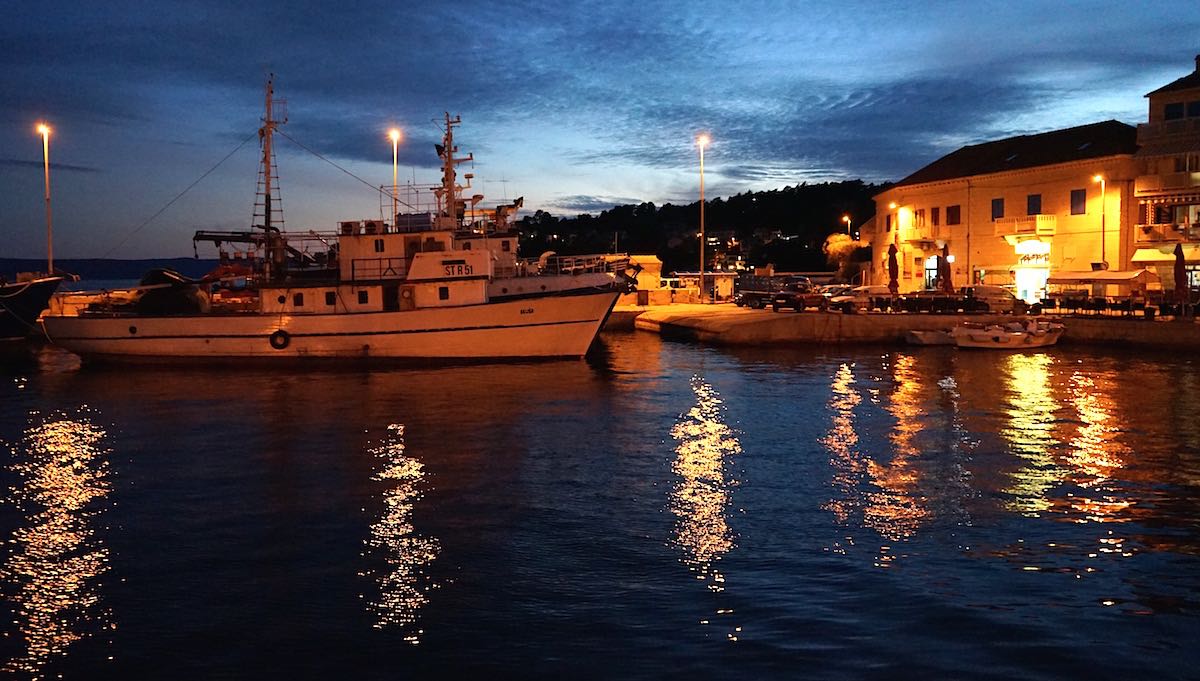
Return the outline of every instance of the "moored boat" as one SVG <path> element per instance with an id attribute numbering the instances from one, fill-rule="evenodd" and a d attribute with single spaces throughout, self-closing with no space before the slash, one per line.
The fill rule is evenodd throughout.
<path id="1" fill-rule="evenodd" d="M 461 119 L 446 115 L 442 144 L 436 146 L 442 162 L 442 182 L 430 188 L 434 202 L 426 209 L 394 214 L 392 220 L 341 221 L 336 232 L 289 234 L 280 229 L 278 200 L 272 194 L 272 133 L 279 123 L 272 115 L 272 86 L 268 81 L 264 122 L 260 131 L 263 147 L 256 229 L 242 232 L 197 231 L 193 242 L 216 244 L 222 266 L 201 280 L 190 280 L 168 271 L 159 272 L 122 296 L 102 296 L 42 318 L 49 340 L 85 357 L 116 359 L 305 358 L 408 358 L 477 359 L 532 357 L 579 357 L 586 353 L 618 299 L 634 282 L 626 271 L 629 259 L 611 255 L 518 257 L 518 233 L 511 221 L 523 200 L 489 209 L 481 208 L 482 194 L 467 196 L 455 168 L 474 156 L 458 157 L 453 134 Z"/>
<path id="2" fill-rule="evenodd" d="M 1002 324 L 981 324 L 965 323 L 955 327 L 950 332 L 956 345 L 961 348 L 1026 349 L 1053 346 L 1066 328 L 1062 324 L 1035 319 L 1030 319 L 1025 321 L 1014 321 Z"/>
<path id="3" fill-rule="evenodd" d="M 52 296 L 64 279 L 60 276 L 32 276 L 18 277 L 17 281 L 11 283 L 0 281 L 0 340 L 16 340 L 23 339 L 37 331 L 36 321 L 47 307 Z"/>

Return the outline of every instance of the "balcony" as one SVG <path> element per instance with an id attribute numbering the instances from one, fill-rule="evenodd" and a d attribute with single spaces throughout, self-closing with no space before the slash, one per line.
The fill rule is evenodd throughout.
<path id="1" fill-rule="evenodd" d="M 914 243 L 931 242 L 949 239 L 949 228 L 944 226 L 937 226 L 924 225 L 920 226 L 912 226 L 902 231 L 901 236 L 901 240 L 907 243 Z"/>
<path id="2" fill-rule="evenodd" d="M 1152 123 L 1142 123 L 1137 126 L 1137 143 L 1141 146 L 1146 146 L 1152 144 L 1160 144 L 1191 136 L 1200 135 L 1200 119 L 1194 118 L 1188 118 Z"/>
<path id="3" fill-rule="evenodd" d="M 1039 214 L 1037 215 L 1007 217 L 994 220 L 995 236 L 1000 237 L 1031 236 L 1052 236 L 1056 234 L 1056 215 Z"/>
<path id="4" fill-rule="evenodd" d="M 1186 242 L 1200 240 L 1200 222 L 1189 224 L 1140 224 L 1136 226 L 1134 233 L 1135 243 L 1140 244 L 1182 242 Z"/>
<path id="5" fill-rule="evenodd" d="M 1134 183 L 1135 195 L 1142 195 L 1148 193 L 1180 189 L 1189 189 L 1195 187 L 1200 187 L 1200 172 L 1177 172 L 1166 174 L 1137 176 Z"/>

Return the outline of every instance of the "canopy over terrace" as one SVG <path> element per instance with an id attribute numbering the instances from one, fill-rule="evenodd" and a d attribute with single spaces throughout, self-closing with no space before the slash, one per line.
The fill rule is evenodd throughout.
<path id="1" fill-rule="evenodd" d="M 1153 264 L 1157 265 L 1170 264 L 1175 262 L 1174 243 L 1153 248 L 1138 248 L 1131 259 L 1133 263 Z M 1182 243 L 1185 263 L 1200 263 L 1200 244 L 1192 244 Z"/>
<path id="2" fill-rule="evenodd" d="M 1147 269 L 1139 269 L 1135 270 L 1059 271 L 1047 279 L 1048 284 L 1068 285 L 1077 284 L 1089 285 L 1095 284 L 1136 285 L 1144 286 L 1153 283 L 1157 283 L 1161 280 L 1156 273 Z"/>

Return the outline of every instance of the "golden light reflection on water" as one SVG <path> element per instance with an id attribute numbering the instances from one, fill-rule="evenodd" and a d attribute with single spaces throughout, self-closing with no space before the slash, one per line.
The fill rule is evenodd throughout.
<path id="1" fill-rule="evenodd" d="M 1072 496 L 1068 502 L 1071 510 L 1080 515 L 1080 522 L 1123 522 L 1130 519 L 1122 514 L 1130 503 L 1111 494 L 1110 481 L 1118 470 L 1124 467 L 1129 452 L 1127 446 L 1118 439 L 1121 432 L 1115 417 L 1115 406 L 1112 397 L 1117 387 L 1112 375 L 1076 372 L 1070 378 L 1070 402 L 1075 409 L 1080 423 L 1075 436 L 1070 442 L 1070 451 L 1065 463 L 1070 466 L 1073 483 L 1090 492 L 1085 496 Z"/>
<path id="2" fill-rule="evenodd" d="M 1051 508 L 1048 492 L 1060 484 L 1065 472 L 1055 461 L 1054 452 L 1059 442 L 1055 432 L 1056 416 L 1059 406 L 1051 391 L 1050 372 L 1053 358 L 1043 353 L 1027 354 L 1014 353 L 1006 356 L 1001 366 L 1007 397 L 1002 412 L 1007 421 L 1000 434 L 1008 441 L 1014 454 L 1022 460 L 1022 466 L 1011 474 L 1012 483 L 1005 491 L 1010 497 L 1007 508 L 1023 514 L 1035 516 Z"/>
<path id="3" fill-rule="evenodd" d="M 854 411 L 862 400 L 856 389 L 852 365 L 842 363 L 832 381 L 829 408 L 833 413 L 830 430 L 821 441 L 830 454 L 830 464 L 832 468 L 832 484 L 838 496 L 826 502 L 825 508 L 834 514 L 838 523 L 846 524 L 859 504 L 856 491 L 864 478 L 867 466 L 864 458 L 858 450 L 859 439 L 854 425 Z"/>
<path id="4" fill-rule="evenodd" d="M 684 550 L 683 562 L 698 580 L 704 581 L 711 592 L 724 592 L 726 579 L 716 565 L 735 545 L 734 536 L 728 524 L 726 516 L 730 502 L 730 490 L 738 483 L 726 477 L 725 468 L 728 457 L 741 453 L 741 446 L 734 430 L 725 423 L 723 403 L 715 389 L 700 378 L 692 377 L 691 386 L 697 401 L 672 429 L 671 435 L 677 442 L 673 471 L 682 478 L 671 493 L 670 509 L 677 519 L 675 526 L 675 543 Z M 741 628 L 734 627 L 727 635 L 728 639 L 736 641 Z M 733 611 L 721 608 L 716 615 L 730 615 Z"/>
<path id="5" fill-rule="evenodd" d="M 919 489 L 920 478 L 915 465 L 921 454 L 914 441 L 917 434 L 926 426 L 921 391 L 924 378 L 916 369 L 914 356 L 901 354 L 896 357 L 892 368 L 894 387 L 886 407 L 896 421 L 890 439 L 894 448 L 890 462 L 883 463 L 873 458 L 867 462 L 867 472 L 876 490 L 868 493 L 864 513 L 864 524 L 874 529 L 887 539 L 897 540 L 912 536 L 926 518 L 925 499 Z"/>
<path id="6" fill-rule="evenodd" d="M 23 514 L 23 524 L 13 532 L 1 574 L 4 591 L 16 614 L 15 625 L 25 639 L 22 653 L 4 663 L 5 672 L 24 672 L 38 679 L 51 659 L 64 655 L 72 644 L 103 629 L 115 628 L 110 612 L 103 607 L 99 580 L 109 569 L 109 550 L 97 534 L 97 522 L 110 489 L 108 453 L 103 445 L 106 433 L 84 414 L 72 418 L 60 413 L 30 419 L 38 422 L 27 428 L 21 442 L 11 449 L 10 469 L 21 479 L 10 491 L 8 500 Z"/>
<path id="7" fill-rule="evenodd" d="M 388 435 L 384 442 L 369 452 L 380 460 L 380 467 L 372 479 L 391 485 L 383 494 L 383 514 L 370 528 L 371 535 L 366 541 L 368 552 L 383 564 L 383 568 L 366 570 L 360 574 L 376 581 L 378 588 L 376 597 L 368 601 L 369 610 L 376 617 L 375 628 L 394 626 L 410 628 L 404 639 L 413 644 L 418 644 L 423 631 L 415 627 L 419 612 L 429 601 L 429 592 L 437 587 L 425 570 L 440 554 L 440 545 L 436 538 L 419 535 L 411 522 L 414 505 L 423 495 L 424 468 L 420 462 L 405 455 L 404 425 L 388 425 Z"/>

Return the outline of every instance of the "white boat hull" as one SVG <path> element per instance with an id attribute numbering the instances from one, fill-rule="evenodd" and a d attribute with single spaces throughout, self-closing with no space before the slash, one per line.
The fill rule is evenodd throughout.
<path id="1" fill-rule="evenodd" d="M 1063 330 L 1062 326 L 1034 332 L 1010 331 L 1002 328 L 976 329 L 957 328 L 953 331 L 954 343 L 961 348 L 1013 349 L 1018 350 L 1045 347 L 1055 345 Z"/>
<path id="2" fill-rule="evenodd" d="M 296 358 L 388 358 L 479 359 L 537 357 L 581 357 L 587 352 L 620 294 L 616 289 L 461 306 L 391 312 L 319 314 L 277 314 L 243 313 L 158 316 L 124 315 L 45 316 L 42 321 L 50 341 L 84 357 L 119 359 L 243 358 L 279 359 Z"/>

